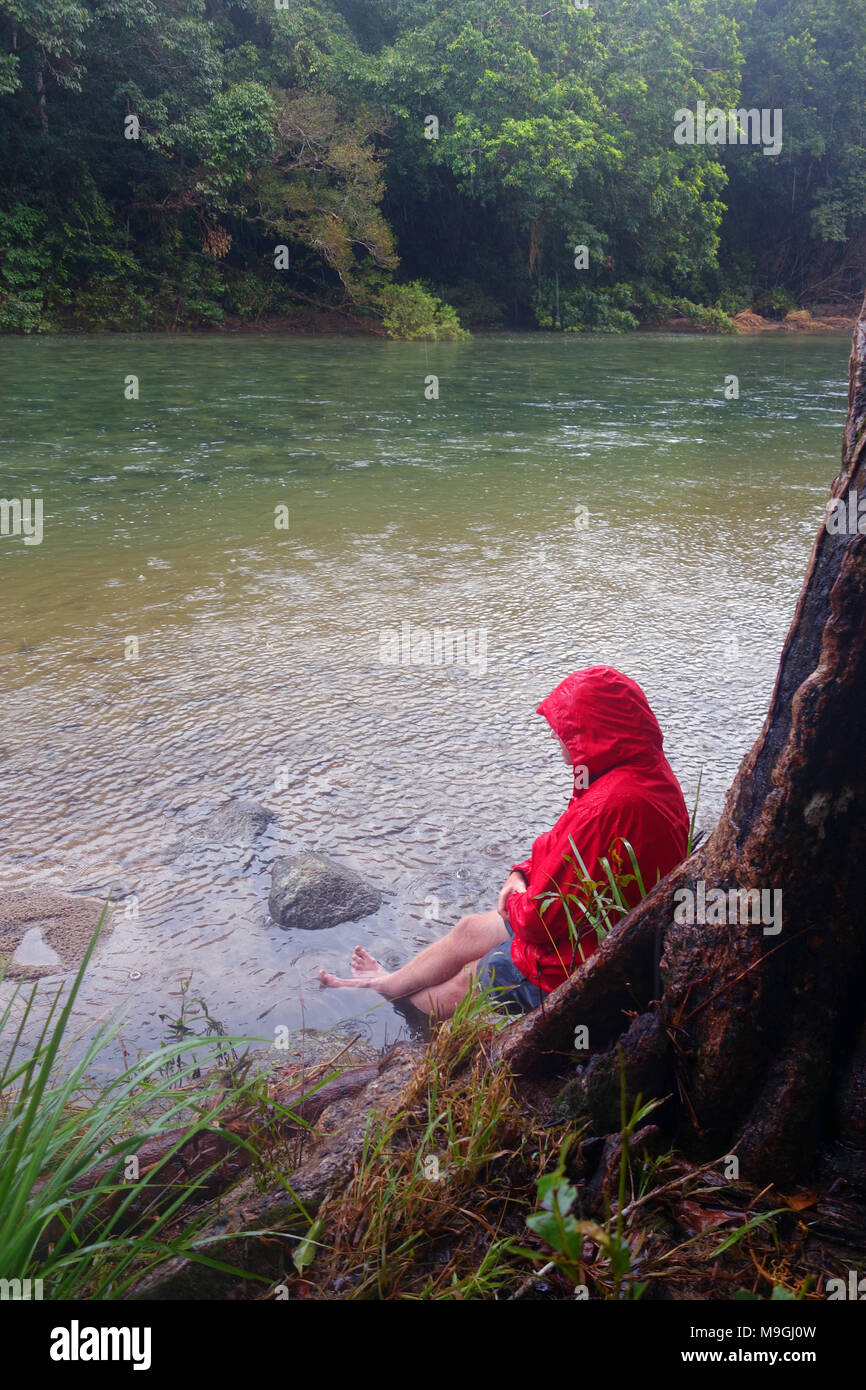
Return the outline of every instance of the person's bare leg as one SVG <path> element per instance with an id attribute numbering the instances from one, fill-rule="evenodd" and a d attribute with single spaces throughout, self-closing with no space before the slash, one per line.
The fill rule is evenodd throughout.
<path id="1" fill-rule="evenodd" d="M 352 960 L 352 978 L 341 978 L 323 970 L 318 972 L 319 980 L 328 987 L 371 988 L 389 998 L 406 998 L 454 980 L 466 965 L 476 962 L 496 945 L 508 939 L 509 933 L 501 916 L 495 911 L 464 916 L 446 936 L 431 944 L 404 966 L 389 973 L 362 947 L 356 947 Z"/>
<path id="2" fill-rule="evenodd" d="M 420 991 L 410 997 L 409 1002 L 421 1011 L 440 1020 L 450 1018 L 459 1004 L 471 988 L 480 962 L 480 958 L 465 965 L 461 971 L 450 980 L 440 985 Z"/>

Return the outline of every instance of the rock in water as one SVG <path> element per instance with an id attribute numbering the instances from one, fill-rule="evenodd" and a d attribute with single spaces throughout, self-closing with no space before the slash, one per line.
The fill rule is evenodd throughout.
<path id="1" fill-rule="evenodd" d="M 304 852 L 294 856 L 280 858 L 273 867 L 269 907 L 272 916 L 284 929 L 299 928 L 307 930 L 328 928 L 345 921 L 353 921 L 375 912 L 381 904 L 382 895 L 355 872 L 312 852 Z"/>
<path id="2" fill-rule="evenodd" d="M 262 805 L 250 799 L 232 799 L 187 832 L 191 838 L 207 840 L 226 845 L 232 844 L 251 845 L 276 817 Z"/>
<path id="3" fill-rule="evenodd" d="M 196 854 L 204 846 L 228 847 L 248 849 L 253 847 L 257 840 L 277 816 L 259 803 L 250 799 L 233 798 L 195 823 L 183 829 L 173 843 L 154 853 L 157 863 L 168 864 L 178 860 L 180 856 Z"/>

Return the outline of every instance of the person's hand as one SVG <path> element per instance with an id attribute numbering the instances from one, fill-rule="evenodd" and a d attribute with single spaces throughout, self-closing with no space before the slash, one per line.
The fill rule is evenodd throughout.
<path id="1" fill-rule="evenodd" d="M 514 893 L 522 893 L 526 891 L 527 885 L 523 875 L 518 871 L 514 870 L 509 875 L 500 891 L 497 904 L 497 911 L 507 921 L 507 906 L 508 900 Z"/>

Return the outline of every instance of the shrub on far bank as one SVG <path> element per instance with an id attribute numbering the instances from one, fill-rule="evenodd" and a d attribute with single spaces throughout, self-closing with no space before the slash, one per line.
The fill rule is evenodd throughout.
<path id="1" fill-rule="evenodd" d="M 504 302 L 488 293 L 480 285 L 465 278 L 452 286 L 445 287 L 437 286 L 440 298 L 447 296 L 447 302 L 453 307 L 461 322 L 473 328 L 477 327 L 489 329 L 503 327 L 508 317 L 508 308 Z"/>
<path id="2" fill-rule="evenodd" d="M 665 321 L 672 319 L 687 319 L 699 331 L 734 334 L 737 330 L 728 311 L 719 304 L 710 305 L 700 304 L 684 297 L 672 297 L 640 286 L 636 291 L 636 307 L 642 326 L 649 327 L 655 325 L 664 326 Z"/>
<path id="3" fill-rule="evenodd" d="M 470 337 L 469 332 L 463 328 L 455 310 L 430 292 L 418 280 L 403 284 L 386 284 L 376 293 L 376 304 L 383 317 L 383 325 L 389 337 L 400 339 L 464 340 Z"/>
<path id="4" fill-rule="evenodd" d="M 792 294 L 781 286 L 776 286 L 759 294 L 751 307 L 753 311 L 764 317 L 781 321 L 785 319 L 788 314 L 797 310 L 801 307 Z"/>
<path id="5" fill-rule="evenodd" d="M 540 279 L 534 298 L 534 311 L 537 324 L 542 329 L 559 329 L 564 332 L 601 332 L 620 333 L 637 329 L 639 320 L 633 311 L 631 285 L 598 286 L 584 285 L 568 287 L 561 282 L 557 298 L 555 283 L 551 276 Z"/>

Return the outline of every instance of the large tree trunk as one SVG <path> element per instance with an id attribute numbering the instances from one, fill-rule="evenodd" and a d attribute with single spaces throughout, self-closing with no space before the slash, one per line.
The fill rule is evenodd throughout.
<path id="1" fill-rule="evenodd" d="M 866 538 L 858 534 L 833 534 L 824 526 L 818 533 L 792 624 L 784 646 L 771 705 L 760 736 L 738 771 L 719 824 L 709 840 L 614 929 L 593 957 L 550 997 L 545 1008 L 509 1029 L 498 1054 L 523 1076 L 574 1073 L 561 1103 L 572 1113 L 588 1115 L 598 1133 L 618 1127 L 620 1056 L 631 1095 L 672 1095 L 667 1119 L 681 1145 L 701 1155 L 737 1153 L 742 1178 L 753 1180 L 794 1178 L 818 1162 L 866 1189 L 866 915 L 862 878 L 866 847 Z M 696 890 L 699 879 L 710 888 L 782 890 L 783 918 L 779 935 L 764 934 L 761 924 L 678 925 L 674 919 L 676 889 Z M 834 498 L 866 493 L 866 301 L 854 334 L 842 469 L 831 490 Z M 575 1053 L 575 1028 L 583 1023 L 589 1029 L 589 1050 Z"/>

